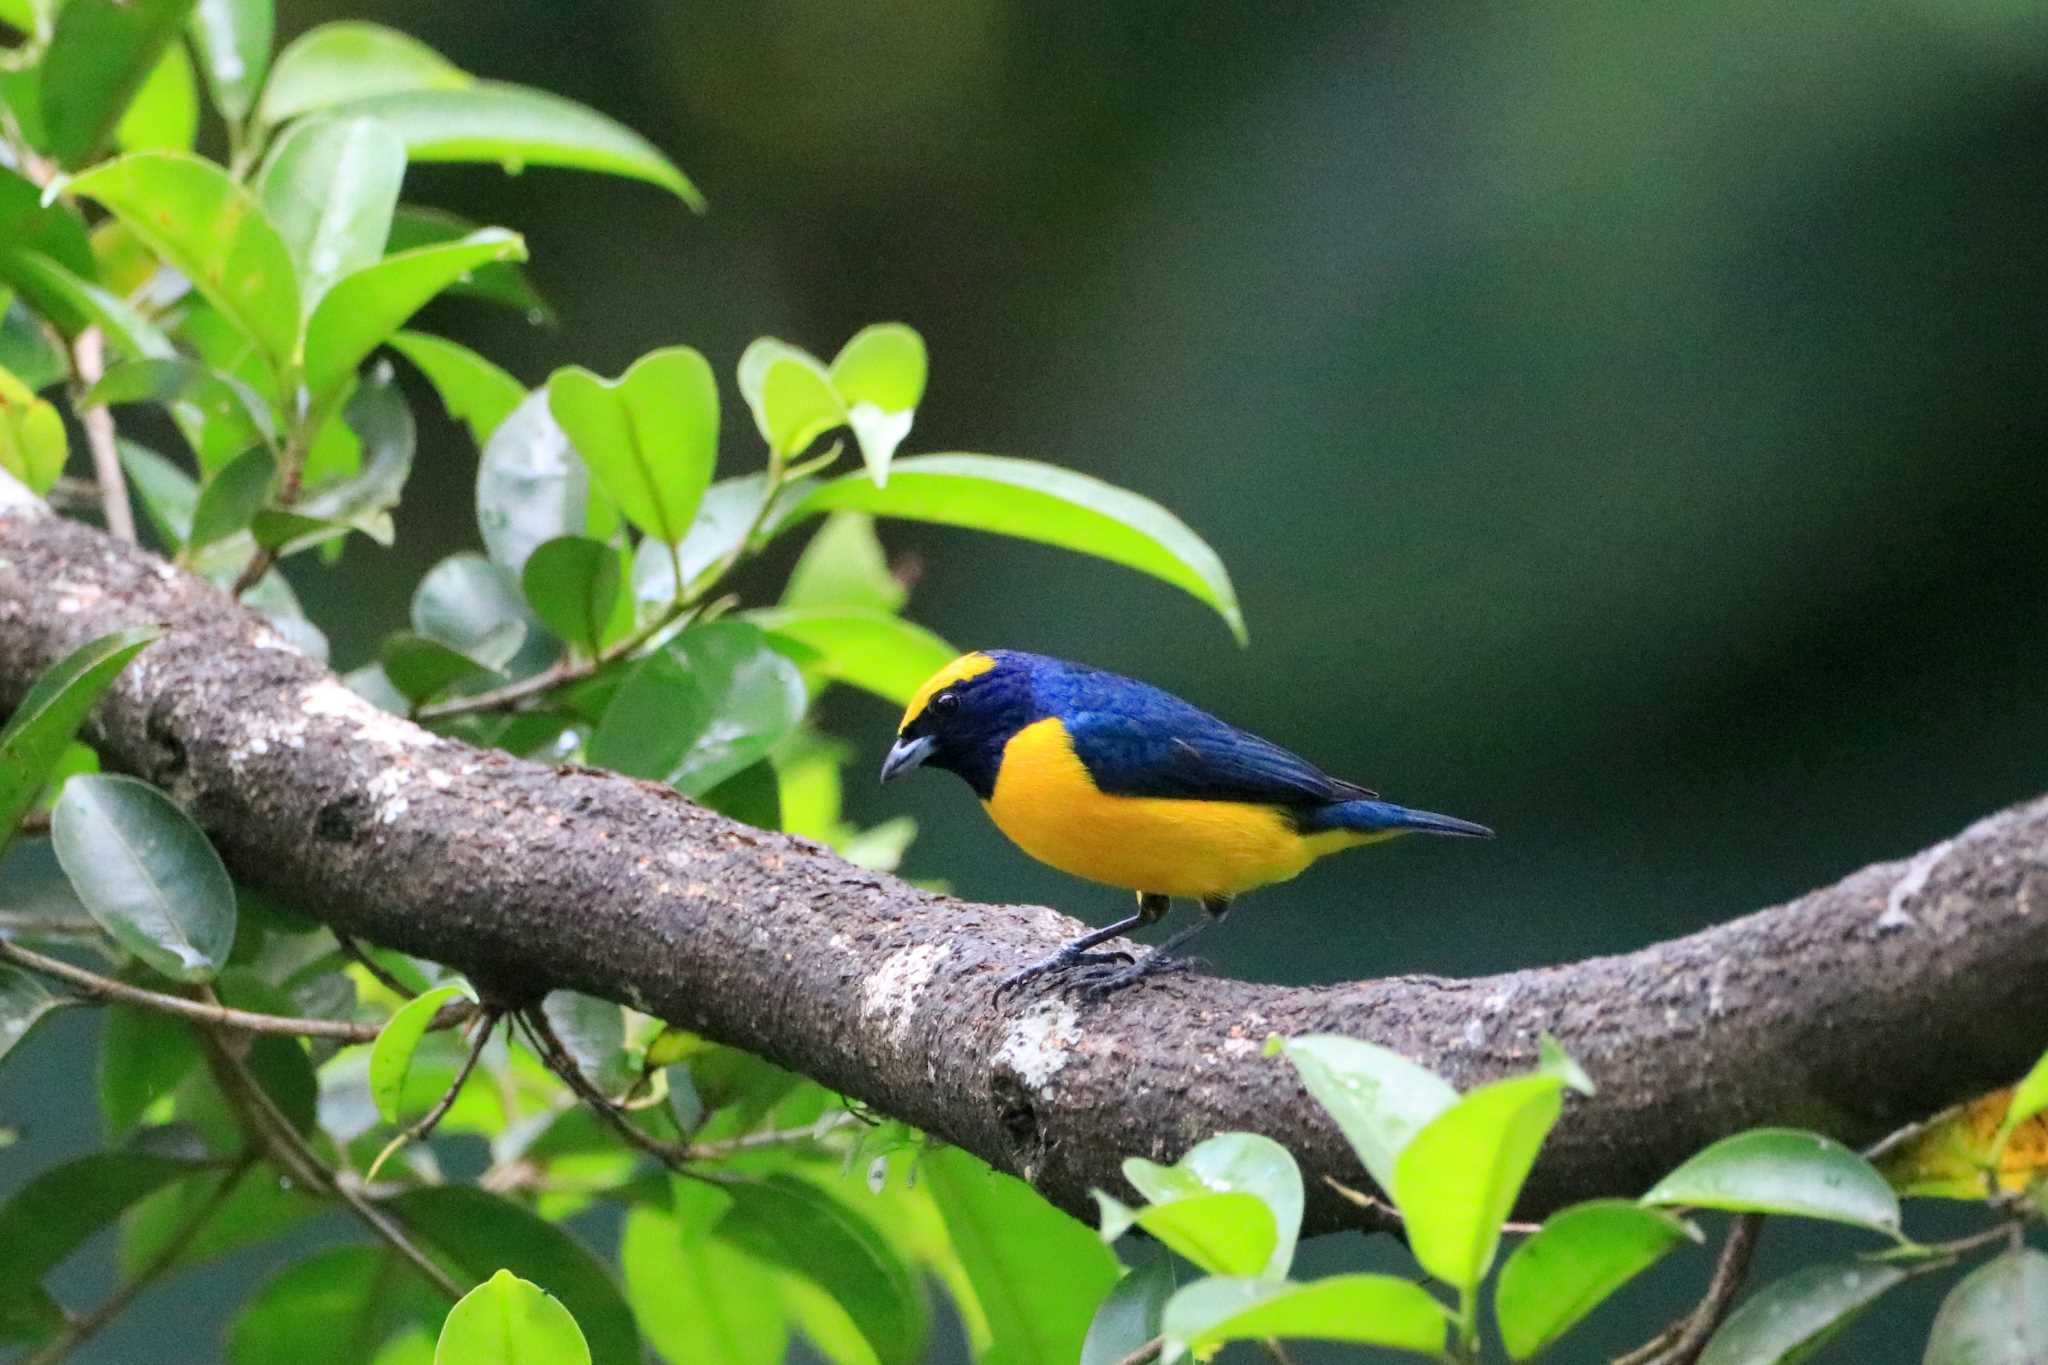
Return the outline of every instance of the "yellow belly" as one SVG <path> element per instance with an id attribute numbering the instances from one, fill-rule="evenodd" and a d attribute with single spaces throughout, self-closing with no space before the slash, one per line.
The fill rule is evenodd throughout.
<path id="1" fill-rule="evenodd" d="M 1121 796 L 1100 792 L 1079 760 L 1060 720 L 1049 718 L 1026 727 L 1009 740 L 991 797 L 983 804 L 1000 830 L 1031 856 L 1072 875 L 1128 889 L 1184 897 L 1231 895 L 1294 877 L 1321 855 L 1384 837 L 1338 831 L 1302 836 L 1278 807 L 1221 801 Z"/>

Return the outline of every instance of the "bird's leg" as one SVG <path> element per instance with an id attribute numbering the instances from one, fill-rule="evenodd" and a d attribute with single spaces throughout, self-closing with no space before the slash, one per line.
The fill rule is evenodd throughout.
<path id="1" fill-rule="evenodd" d="M 1041 976 L 1079 966 L 1132 962 L 1130 955 L 1120 951 L 1094 953 L 1089 950 L 1106 941 L 1155 922 L 1166 914 L 1171 904 L 1167 896 L 1139 892 L 1139 908 L 1137 913 L 1102 929 L 1080 936 L 1046 957 L 1009 974 L 996 984 L 994 998 L 998 1003 L 1003 994 Z"/>
<path id="2" fill-rule="evenodd" d="M 1205 914 L 1202 919 L 1176 932 L 1135 962 L 1118 970 L 1093 973 L 1088 981 L 1074 983 L 1088 1000 L 1099 1000 L 1152 975 L 1189 969 L 1196 965 L 1195 960 L 1175 956 L 1178 949 L 1211 925 L 1223 921 L 1231 907 L 1230 896 L 1207 896 L 1200 901 Z"/>

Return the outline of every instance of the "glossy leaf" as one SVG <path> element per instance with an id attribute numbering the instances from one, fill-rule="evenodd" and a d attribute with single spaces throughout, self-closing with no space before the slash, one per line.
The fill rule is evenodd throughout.
<path id="1" fill-rule="evenodd" d="M 1622 1286 L 1658 1260 L 1680 1241 L 1699 1234 L 1678 1219 L 1626 1200 L 1610 1199 L 1577 1204 L 1552 1215 L 1536 1233 L 1517 1246 L 1503 1264 L 1495 1290 L 1495 1308 L 1501 1341 L 1513 1360 L 1528 1359 L 1562 1335 Z"/>
<path id="2" fill-rule="evenodd" d="M 1192 1194 L 1135 1208 L 1097 1190 L 1091 1191 L 1100 1211 L 1100 1236 L 1104 1242 L 1114 1241 L 1135 1225 L 1179 1255 L 1210 1274 L 1238 1277 L 1263 1277 L 1279 1245 L 1279 1230 L 1272 1208 L 1255 1195 L 1239 1192 Z"/>
<path id="3" fill-rule="evenodd" d="M 318 26 L 295 38 L 279 55 L 258 107 L 258 121 L 273 125 L 306 112 L 382 94 L 419 89 L 460 88 L 473 79 L 422 42 L 396 30 L 368 22 L 335 22 Z"/>
<path id="4" fill-rule="evenodd" d="M 240 1182 L 201 1229 L 173 1259 L 173 1266 L 189 1266 L 229 1251 L 275 1238 L 320 1216 L 331 1206 L 295 1186 L 253 1174 Z M 165 1252 L 177 1232 L 212 1194 L 214 1183 L 202 1174 L 168 1185 L 138 1203 L 123 1219 L 118 1259 L 122 1272 L 132 1274 Z M 180 1099 L 202 1090 L 196 1084 L 181 1092 Z M 233 1122 L 222 1112 L 223 1124 Z"/>
<path id="5" fill-rule="evenodd" d="M 1994 1170 L 2000 1190 L 2023 1192 L 2038 1175 L 2048 1171 L 2048 1114 L 2036 1113 L 2002 1134 L 2015 1096 L 2015 1087 L 2007 1087 L 1959 1105 L 1932 1119 L 1876 1157 L 1873 1163 L 1902 1197 L 1939 1197 L 1980 1203 L 1987 1193 L 1986 1174 Z"/>
<path id="6" fill-rule="evenodd" d="M 133 359 L 172 357 L 176 354 L 174 346 L 160 331 L 120 298 L 83 278 L 39 250 L 0 250 L 0 278 L 11 279 L 24 293 L 37 299 L 39 309 L 56 325 L 73 333 L 87 325 L 99 326 L 118 354 Z M 0 226 L 0 239 L 4 239 L 4 226 Z"/>
<path id="7" fill-rule="evenodd" d="M 436 295 L 469 272 L 489 262 L 526 259 L 526 248 L 518 234 L 488 227 L 456 242 L 404 251 L 337 279 L 314 309 L 306 325 L 305 362 L 306 385 L 317 401 L 336 392 L 362 361 Z"/>
<path id="8" fill-rule="evenodd" d="M 1889 1289 L 1906 1278 L 1906 1272 L 1893 1265 L 1864 1262 L 1834 1262 L 1807 1266 L 1749 1296 L 1727 1319 L 1699 1357 L 1700 1365 L 1774 1365 L 1807 1359 Z"/>
<path id="9" fill-rule="evenodd" d="M 927 353 L 920 334 L 902 323 L 886 323 L 865 327 L 845 344 L 830 366 L 830 378 L 844 404 L 869 474 L 877 486 L 885 485 L 893 454 L 910 429 L 917 404 L 921 401 L 927 378 Z"/>
<path id="10" fill-rule="evenodd" d="M 762 438 L 778 456 L 787 457 L 803 452 L 819 435 L 847 422 L 847 413 L 824 365 L 807 352 L 771 337 L 762 337 L 751 343 L 742 354 L 737 371 L 739 388 L 752 413 Z"/>
<path id="11" fill-rule="evenodd" d="M 275 144 L 256 182 L 257 193 L 288 248 L 297 268 L 303 311 L 309 315 L 335 281 L 381 261 L 405 170 L 405 149 L 395 135 L 372 119 L 323 118 L 302 121 L 285 132 Z"/>
<path id="12" fill-rule="evenodd" d="M 632 628 L 633 604 L 625 584 L 618 550 L 586 537 L 560 537 L 539 546 L 527 560 L 521 579 L 525 596 L 535 613 L 558 637 L 594 657 L 608 640 L 619 638 Z"/>
<path id="13" fill-rule="evenodd" d="M 685 585 L 702 588 L 702 578 L 733 555 L 760 512 L 766 482 L 760 473 L 715 482 L 707 490 L 689 532 L 672 554 L 667 544 L 653 537 L 643 539 L 635 553 L 632 574 L 634 597 L 644 612 L 667 606 L 677 595 L 676 566 L 679 561 Z"/>
<path id="14" fill-rule="evenodd" d="M 47 257 L 73 278 L 89 280 L 96 274 L 95 261 L 83 226 L 76 213 L 62 203 L 43 204 L 40 189 L 10 169 L 0 166 L 0 245 L 0 279 L 19 287 L 38 312 L 66 333 L 74 333 L 87 321 L 75 303 L 24 274 L 19 258 L 33 254 Z"/>
<path id="15" fill-rule="evenodd" d="M 550 991 L 543 1002 L 543 1011 L 559 1038 L 585 1075 L 607 1093 L 618 1093 L 637 1078 L 637 1070 L 625 1051 L 625 1022 L 622 1007 L 616 1003 L 569 990 Z"/>
<path id="16" fill-rule="evenodd" d="M 228 1335 L 228 1365 L 360 1365 L 363 1350 L 404 1322 L 438 1323 L 446 1306 L 421 1277 L 384 1248 L 344 1245 L 315 1253 L 267 1279 L 236 1315 Z"/>
<path id="17" fill-rule="evenodd" d="M 62 418 L 53 404 L 36 396 L 15 374 L 0 368 L 0 469 L 25 484 L 33 493 L 47 493 L 61 475 L 69 452 Z"/>
<path id="18" fill-rule="evenodd" d="M 873 519 L 861 513 L 843 512 L 829 515 L 798 558 L 784 588 L 780 605 L 790 608 L 849 608 L 893 614 L 903 608 L 909 589 L 890 571 L 885 553 L 876 534 Z"/>
<path id="19" fill-rule="evenodd" d="M 642 1332 L 666 1360 L 678 1365 L 782 1365 L 788 1350 L 788 1327 L 773 1277 L 756 1261 L 709 1234 L 710 1216 L 697 1212 L 697 1205 L 723 1204 L 723 1196 L 701 1184 L 690 1191 L 677 1187 L 678 1216 L 638 1206 L 627 1215 L 619 1253 L 627 1294 Z"/>
<path id="20" fill-rule="evenodd" d="M 435 1365 L 590 1365 L 591 1351 L 570 1312 L 536 1285 L 501 1269 L 486 1282 L 470 1291 L 450 1312 L 440 1334 L 434 1357 Z"/>
<path id="21" fill-rule="evenodd" d="M 103 1011 L 98 1050 L 97 1088 L 103 1132 L 110 1142 L 119 1142 L 140 1123 L 147 1109 L 173 1091 L 201 1061 L 201 1046 L 189 1026 L 134 1005 L 113 1002 Z"/>
<path id="22" fill-rule="evenodd" d="M 906 704 L 919 687 L 939 669 L 958 656 L 959 651 L 928 630 L 899 617 L 869 610 L 776 608 L 747 613 L 745 619 L 768 631 L 772 644 L 788 641 L 802 647 L 793 657 L 823 678 L 861 688 L 900 706 Z"/>
<path id="23" fill-rule="evenodd" d="M 190 61 L 181 45 L 173 44 L 164 48 L 114 128 L 114 145 L 124 151 L 159 150 L 191 151 L 198 122 L 196 82 Z"/>
<path id="24" fill-rule="evenodd" d="M 1349 1273 L 1305 1284 L 1249 1279 L 1211 1278 L 1181 1288 L 1167 1303 L 1161 1318 L 1162 1333 L 1174 1347 L 1196 1351 L 1229 1340 L 1276 1338 L 1317 1339 L 1372 1345 L 1436 1356 L 1443 1350 L 1448 1319 L 1442 1306 L 1423 1289 L 1407 1280 L 1385 1275 Z"/>
<path id="25" fill-rule="evenodd" d="M 1935 1317 L 1924 1359 L 1925 1365 L 2037 1365 L 2048 1358 L 2048 1254 L 2025 1247 L 2009 1250 L 1972 1271 L 1953 1287 Z"/>
<path id="26" fill-rule="evenodd" d="M 204 834 L 170 798 L 146 783 L 124 776 L 93 774 L 70 779 L 53 812 L 52 844 L 76 893 L 96 922 L 121 946 L 173 981 L 209 981 L 225 962 L 234 938 L 235 899 L 226 870 Z"/>
<path id="27" fill-rule="evenodd" d="M 84 164 L 104 145 L 168 45 L 177 38 L 194 0 L 68 0 L 58 15 L 56 26 L 41 65 L 41 113 L 49 149 L 66 167 Z"/>
<path id="28" fill-rule="evenodd" d="M 140 502 L 151 525 L 172 550 L 179 548 L 188 534 L 198 495 L 198 485 L 188 473 L 160 454 L 125 438 L 118 438 L 117 451 L 132 492 Z"/>
<path id="29" fill-rule="evenodd" d="M 229 123 L 240 123 L 247 115 L 268 71 L 275 24 L 273 0 L 196 0 L 189 23 L 194 51 L 200 60 L 215 107 Z"/>
<path id="30" fill-rule="evenodd" d="M 549 379 L 548 390 L 552 414 L 605 493 L 631 523 L 650 536 L 669 544 L 681 540 L 689 530 L 710 481 L 716 457 L 719 413 L 715 379 L 703 355 L 688 347 L 676 347 L 652 352 L 634 363 L 619 380 L 609 381 L 577 366 L 559 370 Z"/>
<path id="31" fill-rule="evenodd" d="M 230 462 L 203 485 L 195 505 L 187 545 L 195 550 L 245 530 L 269 497 L 276 471 L 275 462 L 266 448 L 257 445 Z"/>
<path id="32" fill-rule="evenodd" d="M 0 730 L 0 849 L 27 812 L 90 709 L 132 659 L 162 634 L 157 627 L 139 627 L 107 634 L 79 647 L 40 673 Z"/>
<path id="33" fill-rule="evenodd" d="M 1096 1310 L 1085 1337 L 1078 1365 L 1118 1365 L 1159 1335 L 1164 1306 L 1175 1290 L 1173 1262 L 1163 1248 L 1154 1247 L 1118 1281 Z"/>
<path id="34" fill-rule="evenodd" d="M 1711 1145 L 1665 1177 L 1642 1198 L 1644 1203 L 1784 1214 L 1857 1224 L 1896 1235 L 1901 1215 L 1896 1195 L 1870 1163 L 1831 1139 L 1801 1130 L 1766 1128 L 1739 1133 Z"/>
<path id="35" fill-rule="evenodd" d="M 1562 1082 L 1553 1075 L 1537 1074 L 1493 1082 L 1468 1092 L 1414 1135 L 1396 1160 L 1392 1193 L 1404 1217 L 1411 1249 L 1425 1270 L 1448 1285 L 1462 1290 L 1477 1284 L 1493 1262 L 1503 1222 L 1507 1219 L 1542 1143 L 1560 1113 Z"/>
<path id="36" fill-rule="evenodd" d="M 1294 1065 L 1308 1091 L 1335 1121 L 1377 1186 L 1392 1190 L 1396 1159 L 1417 1132 L 1457 1101 L 1457 1091 L 1435 1073 L 1380 1045 L 1331 1034 L 1314 1034 L 1283 1040 L 1279 1050 Z"/>
<path id="37" fill-rule="evenodd" d="M 1218 1271 L 1277 1279 L 1285 1277 L 1291 1265 L 1304 1206 L 1304 1189 L 1299 1169 L 1291 1155 L 1275 1141 L 1257 1134 L 1237 1132 L 1220 1134 L 1193 1147 L 1173 1166 L 1163 1166 L 1142 1158 L 1127 1158 L 1121 1167 L 1126 1178 L 1154 1205 L 1205 1193 L 1245 1193 L 1260 1199 L 1272 1213 L 1276 1240 L 1266 1265 L 1246 1271 Z"/>
<path id="38" fill-rule="evenodd" d="M 592 489 L 589 473 L 550 412 L 548 391 L 535 389 L 495 428 L 483 451 L 477 482 L 477 521 L 490 558 L 516 576 L 537 545 L 562 535 L 587 534 L 599 539 L 608 538 L 618 519 L 606 498 Z"/>
<path id="39" fill-rule="evenodd" d="M 194 358 L 171 355 L 127 361 L 109 368 L 81 400 L 81 405 L 148 402 L 166 405 L 196 454 L 202 473 L 213 473 L 258 443 L 273 443 L 277 433 L 269 404 L 240 379 Z"/>
<path id="40" fill-rule="evenodd" d="M 723 621 L 689 629 L 634 666 L 607 708 L 587 747 L 591 763 L 667 783 L 688 795 L 703 793 L 761 758 L 800 723 L 808 699 L 794 664 L 768 646 L 758 628 L 742 622 Z"/>
<path id="41" fill-rule="evenodd" d="M 481 450 L 496 429 L 526 396 L 526 390 L 516 379 L 474 351 L 442 338 L 413 331 L 400 331 L 388 343 L 414 364 L 435 388 L 450 418 L 466 423 Z"/>
<path id="42" fill-rule="evenodd" d="M 444 558 L 420 580 L 410 604 L 410 620 L 416 632 L 445 644 L 491 669 L 503 669 L 517 653 L 525 635 L 525 609 L 516 580 L 500 566 L 477 554 L 465 552 Z"/>
<path id="43" fill-rule="evenodd" d="M 425 992 L 402 1005 L 383 1026 L 373 1044 L 369 1064 L 369 1089 L 384 1121 L 395 1123 L 399 1118 L 401 1101 L 414 1057 L 440 1007 L 465 995 L 462 986 L 449 984 Z"/>
<path id="44" fill-rule="evenodd" d="M 531 324 L 554 321 L 554 310 L 535 288 L 526 271 L 514 263 L 494 263 L 480 267 L 467 278 L 449 287 L 448 294 L 485 300 L 514 309 Z M 475 231 L 482 225 L 438 208 L 401 204 L 394 216 L 386 251 L 391 252 L 456 240 Z"/>
<path id="45" fill-rule="evenodd" d="M 865 473 L 844 476 L 813 486 L 792 506 L 782 525 L 825 511 L 852 510 L 999 533 L 1091 554 L 1148 573 L 1178 587 L 1217 610 L 1242 644 L 1246 637 L 1234 589 L 1214 550 L 1177 518 L 1153 501 L 1080 473 L 1034 461 L 987 455 L 950 453 L 906 458 L 892 463 L 888 486 L 878 488 Z"/>
<path id="46" fill-rule="evenodd" d="M 0 1063 L 4 1061 L 9 1052 L 26 1036 L 43 1017 L 69 1003 L 66 997 L 51 992 L 39 978 L 11 965 L 0 964 Z"/>

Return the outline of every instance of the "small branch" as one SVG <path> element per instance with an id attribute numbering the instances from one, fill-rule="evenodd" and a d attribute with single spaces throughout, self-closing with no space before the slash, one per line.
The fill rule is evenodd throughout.
<path id="1" fill-rule="evenodd" d="M 228 590 L 230 595 L 238 599 L 263 578 L 276 561 L 274 551 L 268 547 L 259 547 L 251 556 Z"/>
<path id="2" fill-rule="evenodd" d="M 52 824 L 50 811 L 32 810 L 24 814 L 16 828 L 17 835 L 33 837 L 47 836 L 51 832 Z"/>
<path id="3" fill-rule="evenodd" d="M 334 935 L 340 950 L 368 972 L 373 979 L 402 998 L 408 1000 L 415 998 L 417 993 L 372 958 L 354 937 L 336 929 Z"/>
<path id="4" fill-rule="evenodd" d="M 632 1145 L 653 1156 L 671 1170 L 680 1172 L 692 1156 L 688 1144 L 665 1141 L 641 1130 L 586 1076 L 562 1043 L 543 1012 L 538 1007 L 518 1012 L 516 1016 L 544 1063 L 559 1077 L 610 1126 Z"/>
<path id="5" fill-rule="evenodd" d="M 0 939 L 0 958 L 35 973 L 61 980 L 94 999 L 120 1001 L 210 1026 L 232 1029 L 240 1032 L 326 1038 L 346 1042 L 373 1042 L 381 1030 L 381 1025 L 341 1020 L 298 1018 L 261 1014 L 160 993 L 114 979 Z M 437 1013 L 429 1028 L 446 1028 L 465 1021 L 477 1007 L 468 1001 L 453 1001 Z"/>
<path id="6" fill-rule="evenodd" d="M 1677 1321 L 1649 1343 L 1615 1361 L 1613 1365 L 1693 1365 L 1728 1312 L 1748 1272 L 1764 1216 L 1748 1212 L 1733 1218 L 1704 1298 L 1691 1314 Z"/>
<path id="7" fill-rule="evenodd" d="M 254 1163 L 253 1154 L 244 1153 L 224 1175 L 209 1196 L 177 1226 L 156 1253 L 142 1268 L 118 1287 L 106 1300 L 89 1312 L 70 1321 L 56 1339 L 32 1355 L 25 1357 L 19 1365 L 52 1365 L 95 1336 L 140 1294 L 174 1265 L 204 1226 L 219 1210 Z"/>
<path id="8" fill-rule="evenodd" d="M 103 511 L 109 533 L 130 543 L 137 541 L 137 530 L 118 453 L 112 411 L 104 404 L 76 409 L 92 458 Z M 73 398 L 80 396 L 103 376 L 105 368 L 104 340 L 98 327 L 88 327 L 79 333 L 72 346 L 72 363 L 77 383 Z"/>
<path id="9" fill-rule="evenodd" d="M 95 922 L 88 918 L 73 916 L 46 916 L 30 913 L 0 912 L 0 939 L 11 937 L 25 937 L 101 940 L 105 934 Z"/>
<path id="10" fill-rule="evenodd" d="M 565 685 L 591 677 L 607 664 L 631 655 L 661 631 L 686 618 L 695 603 L 678 601 L 647 623 L 596 656 L 578 660 L 564 660 L 529 677 L 484 692 L 451 698 L 416 708 L 414 718 L 423 722 L 486 712 L 517 709 L 520 703 Z"/>
<path id="11" fill-rule="evenodd" d="M 395 1136 L 378 1154 L 362 1177 L 365 1183 L 372 1181 L 386 1160 L 402 1147 L 427 1138 L 454 1104 L 478 1062 L 501 1015 L 498 1011 L 486 1009 L 464 1058 L 452 1082 L 429 1111 Z"/>
<path id="12" fill-rule="evenodd" d="M 1118 1360 L 1115 1365 L 1145 1365 L 1149 1362 L 1157 1360 L 1163 1350 L 1164 1340 L 1163 1336 L 1156 1336 Z"/>

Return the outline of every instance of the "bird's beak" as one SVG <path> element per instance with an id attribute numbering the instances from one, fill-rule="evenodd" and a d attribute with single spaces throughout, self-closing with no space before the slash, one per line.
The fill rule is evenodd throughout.
<path id="1" fill-rule="evenodd" d="M 886 783 L 921 765 L 930 756 L 936 740 L 928 735 L 914 739 L 900 737 L 889 750 L 880 772 L 880 781 Z"/>

